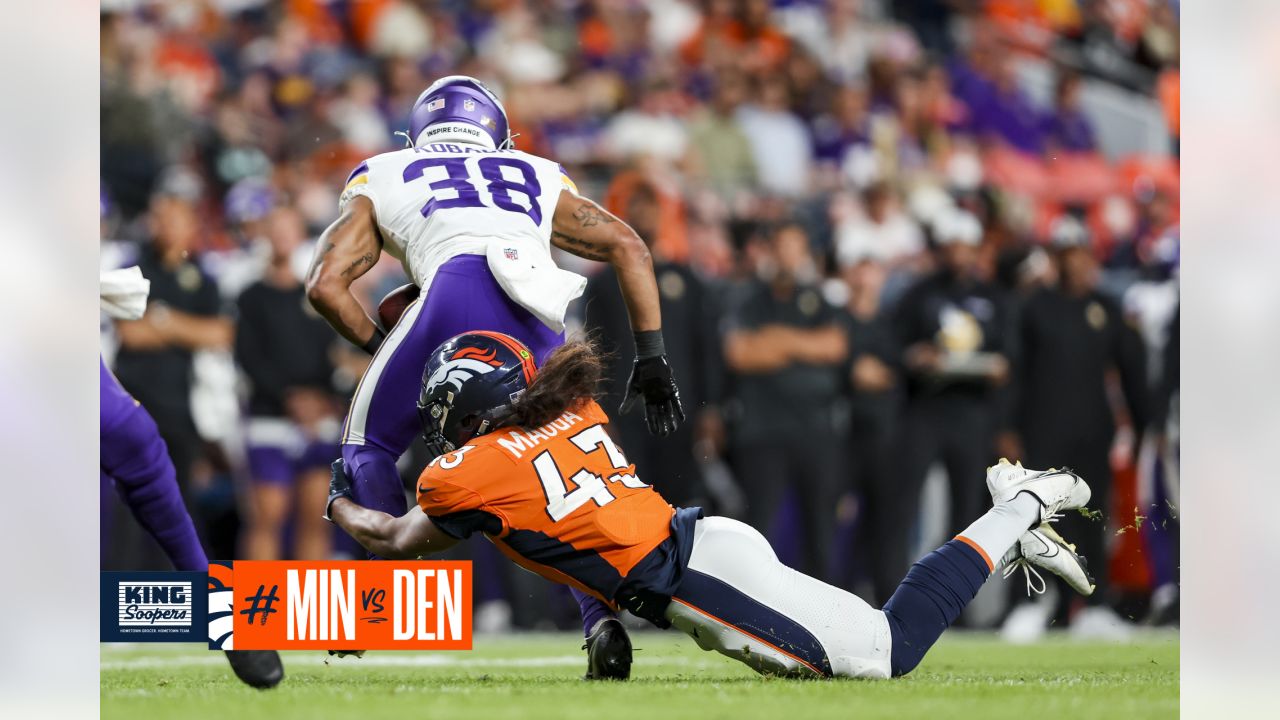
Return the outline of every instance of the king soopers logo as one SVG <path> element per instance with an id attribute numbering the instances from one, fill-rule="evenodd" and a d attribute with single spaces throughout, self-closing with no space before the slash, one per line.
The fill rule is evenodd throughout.
<path id="1" fill-rule="evenodd" d="M 129 582 L 121 581 L 118 585 L 119 602 L 118 607 L 118 622 L 120 627 L 161 627 L 190 628 L 193 622 L 192 583 L 184 581 L 162 582 Z"/>

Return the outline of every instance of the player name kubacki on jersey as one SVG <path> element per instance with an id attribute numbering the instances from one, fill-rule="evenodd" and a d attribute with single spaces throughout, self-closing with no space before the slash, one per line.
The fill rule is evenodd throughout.
<path id="1" fill-rule="evenodd" d="M 359 649 L 363 650 L 424 649 L 471 649 L 472 601 L 470 562 L 414 561 L 356 562 L 298 561 L 265 562 L 237 561 L 233 565 L 232 612 L 234 649 Z M 210 592 L 211 637 L 220 633 L 212 628 L 221 605 Z"/>

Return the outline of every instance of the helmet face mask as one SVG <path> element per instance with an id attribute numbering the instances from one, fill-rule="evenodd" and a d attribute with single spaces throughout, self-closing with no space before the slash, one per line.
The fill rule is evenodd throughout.
<path id="1" fill-rule="evenodd" d="M 451 338 L 436 349 L 426 365 L 417 406 L 425 443 L 433 457 L 456 450 L 475 437 L 502 426 L 510 420 L 514 400 L 528 385 L 536 371 L 530 351 L 513 338 L 498 333 L 472 332 Z"/>
<path id="2" fill-rule="evenodd" d="M 450 409 L 446 403 L 436 400 L 425 406 L 420 402 L 417 407 L 422 427 L 422 435 L 430 455 L 433 459 L 439 456 L 456 450 L 457 446 L 444 435 L 444 425 Z"/>

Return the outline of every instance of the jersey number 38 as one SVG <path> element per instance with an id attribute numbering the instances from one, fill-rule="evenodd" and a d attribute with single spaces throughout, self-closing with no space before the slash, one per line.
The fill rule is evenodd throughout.
<path id="1" fill-rule="evenodd" d="M 403 172 L 403 182 L 408 183 L 431 176 L 438 177 L 442 168 L 445 176 L 428 183 L 428 187 L 433 193 L 421 210 L 424 219 L 440 209 L 494 207 L 502 210 L 525 215 L 540 227 L 543 215 L 539 203 L 541 188 L 534 168 L 528 163 L 516 158 L 486 155 L 475 164 L 482 177 L 473 179 L 466 157 L 433 157 L 416 160 L 408 165 Z M 482 187 L 488 198 L 487 203 L 481 193 Z M 513 193 L 524 198 L 519 203 Z"/>

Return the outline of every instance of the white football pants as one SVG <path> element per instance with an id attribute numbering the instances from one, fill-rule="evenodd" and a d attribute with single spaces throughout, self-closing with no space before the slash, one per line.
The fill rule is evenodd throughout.
<path id="1" fill-rule="evenodd" d="M 697 520 L 689 568 L 664 615 L 673 625 L 693 637 L 704 650 L 714 650 L 743 662 L 760 673 L 795 676 L 890 678 L 891 631 L 886 615 L 856 596 L 801 573 L 782 564 L 765 538 L 753 527 L 721 516 Z"/>

